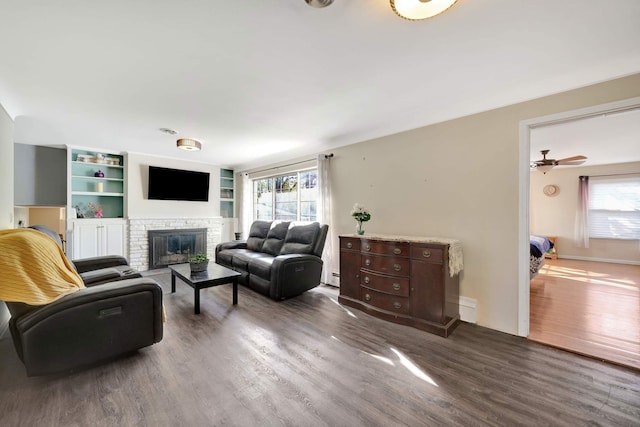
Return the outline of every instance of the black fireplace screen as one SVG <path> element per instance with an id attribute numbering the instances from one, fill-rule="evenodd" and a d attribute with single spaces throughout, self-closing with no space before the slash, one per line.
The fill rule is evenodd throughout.
<path id="1" fill-rule="evenodd" d="M 173 264 L 188 262 L 188 258 L 193 255 L 199 253 L 206 253 L 206 242 L 207 228 L 200 229 L 149 230 L 149 269 L 161 268 Z"/>

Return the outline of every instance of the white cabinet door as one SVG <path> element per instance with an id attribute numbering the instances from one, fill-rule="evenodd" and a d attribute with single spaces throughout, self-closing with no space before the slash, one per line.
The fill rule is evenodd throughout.
<path id="1" fill-rule="evenodd" d="M 103 223 L 102 234 L 102 250 L 103 255 L 118 255 L 125 256 L 125 244 L 124 240 L 125 234 L 125 226 L 124 222 L 116 222 L 112 223 Z"/>
<path id="2" fill-rule="evenodd" d="M 78 259 L 100 256 L 100 230 L 97 223 L 84 221 L 73 221 L 73 232 L 72 259 Z"/>
<path id="3" fill-rule="evenodd" d="M 221 242 L 226 242 L 230 241 L 235 240 L 235 231 L 237 228 L 237 218 L 222 218 L 221 235 Z"/>
<path id="4" fill-rule="evenodd" d="M 125 230 L 126 224 L 124 220 L 112 219 L 101 220 L 91 219 L 80 219 L 73 221 L 72 231 L 73 235 L 72 254 L 71 259 L 77 259 L 108 255 L 118 255 L 125 256 Z"/>

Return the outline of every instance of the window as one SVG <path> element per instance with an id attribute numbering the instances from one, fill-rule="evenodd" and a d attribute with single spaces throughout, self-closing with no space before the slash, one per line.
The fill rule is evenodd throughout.
<path id="1" fill-rule="evenodd" d="M 589 237 L 594 238 L 625 239 L 640 239 L 640 177 L 626 177 L 604 178 L 590 177 L 589 184 Z"/>
<path id="2" fill-rule="evenodd" d="M 261 179 L 253 180 L 254 192 L 254 219 L 263 220 L 308 221 L 317 221 L 316 209 L 318 193 L 317 182 L 317 169 L 305 171 L 294 172 L 283 175 Z"/>

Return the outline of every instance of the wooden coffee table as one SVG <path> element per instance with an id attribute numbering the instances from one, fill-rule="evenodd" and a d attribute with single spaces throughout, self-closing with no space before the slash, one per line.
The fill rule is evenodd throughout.
<path id="1" fill-rule="evenodd" d="M 233 305 L 237 304 L 238 277 L 242 274 L 213 262 L 210 262 L 207 269 L 203 272 L 191 273 L 189 263 L 169 265 L 171 272 L 171 292 L 175 293 L 176 276 L 194 289 L 194 314 L 200 314 L 200 289 L 231 283 L 233 284 Z"/>

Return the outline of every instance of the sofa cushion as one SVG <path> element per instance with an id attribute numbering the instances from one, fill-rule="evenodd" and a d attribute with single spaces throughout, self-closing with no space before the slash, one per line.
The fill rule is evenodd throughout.
<path id="1" fill-rule="evenodd" d="M 254 221 L 250 229 L 249 236 L 247 239 L 247 248 L 248 250 L 260 252 L 262 249 L 263 244 L 270 230 L 272 222 L 270 221 Z"/>
<path id="2" fill-rule="evenodd" d="M 260 277 L 266 280 L 270 280 L 271 276 L 271 268 L 276 257 L 268 257 L 255 258 L 248 261 L 248 270 L 251 275 L 255 275 Z"/>
<path id="3" fill-rule="evenodd" d="M 280 252 L 285 238 L 288 233 L 290 222 L 281 222 L 273 224 L 262 247 L 262 252 L 267 253 L 276 257 Z"/>
<path id="4" fill-rule="evenodd" d="M 268 257 L 272 257 L 271 255 L 259 252 L 254 252 L 246 250 L 229 250 L 234 252 L 232 260 L 232 267 L 236 269 L 240 269 L 244 271 L 248 271 L 248 262 L 253 259 L 257 258 Z"/>
<path id="5" fill-rule="evenodd" d="M 247 249 L 226 249 L 219 251 L 216 255 L 216 262 L 222 265 L 229 266 L 233 266 L 233 259 L 236 254 L 241 253 L 252 253 L 254 252 Z"/>
<path id="6" fill-rule="evenodd" d="M 280 254 L 309 254 L 313 253 L 314 245 L 320 229 L 319 223 L 315 222 L 314 223 L 302 225 L 294 224 L 290 226 L 280 251 Z"/>

